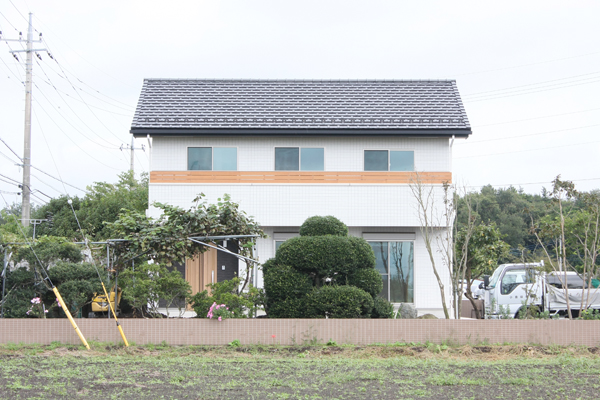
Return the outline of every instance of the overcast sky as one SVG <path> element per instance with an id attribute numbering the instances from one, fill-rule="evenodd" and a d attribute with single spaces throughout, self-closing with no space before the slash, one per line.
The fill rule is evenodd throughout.
<path id="1" fill-rule="evenodd" d="M 130 125 L 144 78 L 374 79 L 456 79 L 473 131 L 470 139 L 454 141 L 453 181 L 475 190 L 488 183 L 496 187 L 514 186 L 530 193 L 540 193 L 559 173 L 582 190 L 600 189 L 600 95 L 600 2 L 596 1 L 354 1 L 250 1 L 139 1 L 101 2 L 29 0 L 0 0 L 0 28 L 4 38 L 26 37 L 28 12 L 32 12 L 36 39 L 42 32 L 44 41 L 33 46 L 46 49 L 34 63 L 32 142 L 32 175 L 33 202 L 39 204 L 65 193 L 82 196 L 86 187 L 96 181 L 116 182 L 117 174 L 129 168 L 130 152 L 120 148 L 131 144 Z M 23 155 L 25 54 L 18 53 L 18 62 L 9 51 L 24 48 L 20 43 L 0 41 L 0 140 L 0 176 L 0 191 L 8 203 L 21 202 L 16 183 L 23 179 L 16 155 Z M 146 139 L 135 141 L 135 172 L 147 171 L 149 158 Z"/>

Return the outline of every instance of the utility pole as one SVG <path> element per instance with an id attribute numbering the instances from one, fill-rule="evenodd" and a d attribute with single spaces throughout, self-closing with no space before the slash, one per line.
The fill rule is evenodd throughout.
<path id="1" fill-rule="evenodd" d="M 130 150 L 130 171 L 134 172 L 134 150 L 140 150 L 145 151 L 145 145 L 143 144 L 142 143 L 141 147 L 135 148 L 134 145 L 134 138 L 132 134 L 132 136 L 131 145 L 121 145 L 120 148 L 121 151 L 126 150 Z"/>
<path id="2" fill-rule="evenodd" d="M 30 205 L 30 193 L 31 195 L 30 182 L 31 154 L 31 115 L 32 93 L 32 69 L 33 63 L 32 56 L 34 52 L 41 51 L 46 51 L 46 49 L 33 49 L 33 43 L 42 43 L 42 34 L 40 33 L 38 41 L 33 39 L 32 13 L 29 13 L 29 23 L 26 41 L 22 37 L 22 33 L 19 31 L 19 39 L 1 39 L 7 41 L 26 42 L 26 50 L 13 50 L 9 52 L 19 61 L 16 53 L 22 52 L 26 52 L 26 78 L 25 87 L 26 91 L 25 108 L 24 150 L 23 160 L 22 207 L 22 226 L 29 226 L 31 206 Z"/>

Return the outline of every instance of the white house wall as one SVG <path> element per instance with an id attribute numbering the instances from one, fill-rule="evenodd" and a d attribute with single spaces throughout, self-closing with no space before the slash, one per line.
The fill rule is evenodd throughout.
<path id="1" fill-rule="evenodd" d="M 274 171 L 274 147 L 319 147 L 325 149 L 325 171 L 363 171 L 363 150 L 411 150 L 415 152 L 415 170 L 420 171 L 450 171 L 449 139 L 443 138 L 362 137 L 358 138 L 324 137 L 243 137 L 154 137 L 153 142 L 151 170 L 162 171 L 182 171 L 187 170 L 187 147 L 238 147 L 238 171 Z"/>

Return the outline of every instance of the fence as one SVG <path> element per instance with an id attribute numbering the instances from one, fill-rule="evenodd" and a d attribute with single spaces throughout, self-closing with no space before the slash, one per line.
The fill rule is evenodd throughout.
<path id="1" fill-rule="evenodd" d="M 511 343 L 600 346 L 600 321 L 568 320 L 402 320 L 348 319 L 230 319 L 222 321 L 195 319 L 121 319 L 120 323 L 129 342 L 139 345 L 166 343 L 172 345 L 224 345 L 236 339 L 243 344 L 274 344 L 281 345 L 325 343 L 331 339 L 339 344 L 365 345 L 378 343 L 415 342 L 450 343 L 454 344 Z M 1 319 L 0 324 L 0 343 L 50 344 L 55 341 L 70 344 L 80 344 L 79 338 L 67 319 Z M 76 319 L 78 326 L 88 341 L 120 343 L 121 339 L 113 319 Z"/>

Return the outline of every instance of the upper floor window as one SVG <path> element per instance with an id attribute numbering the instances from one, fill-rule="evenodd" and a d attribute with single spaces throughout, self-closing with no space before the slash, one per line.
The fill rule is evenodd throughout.
<path id="1" fill-rule="evenodd" d="M 324 148 L 309 148 L 287 147 L 275 147 L 275 171 L 324 171 Z"/>
<path id="2" fill-rule="evenodd" d="M 370 150 L 364 150 L 364 171 L 414 171 L 414 151 Z"/>
<path id="3" fill-rule="evenodd" d="M 237 148 L 213 147 L 190 147 L 188 150 L 188 170 L 201 170 L 208 171 L 212 170 L 217 171 L 233 171 L 237 170 Z"/>

